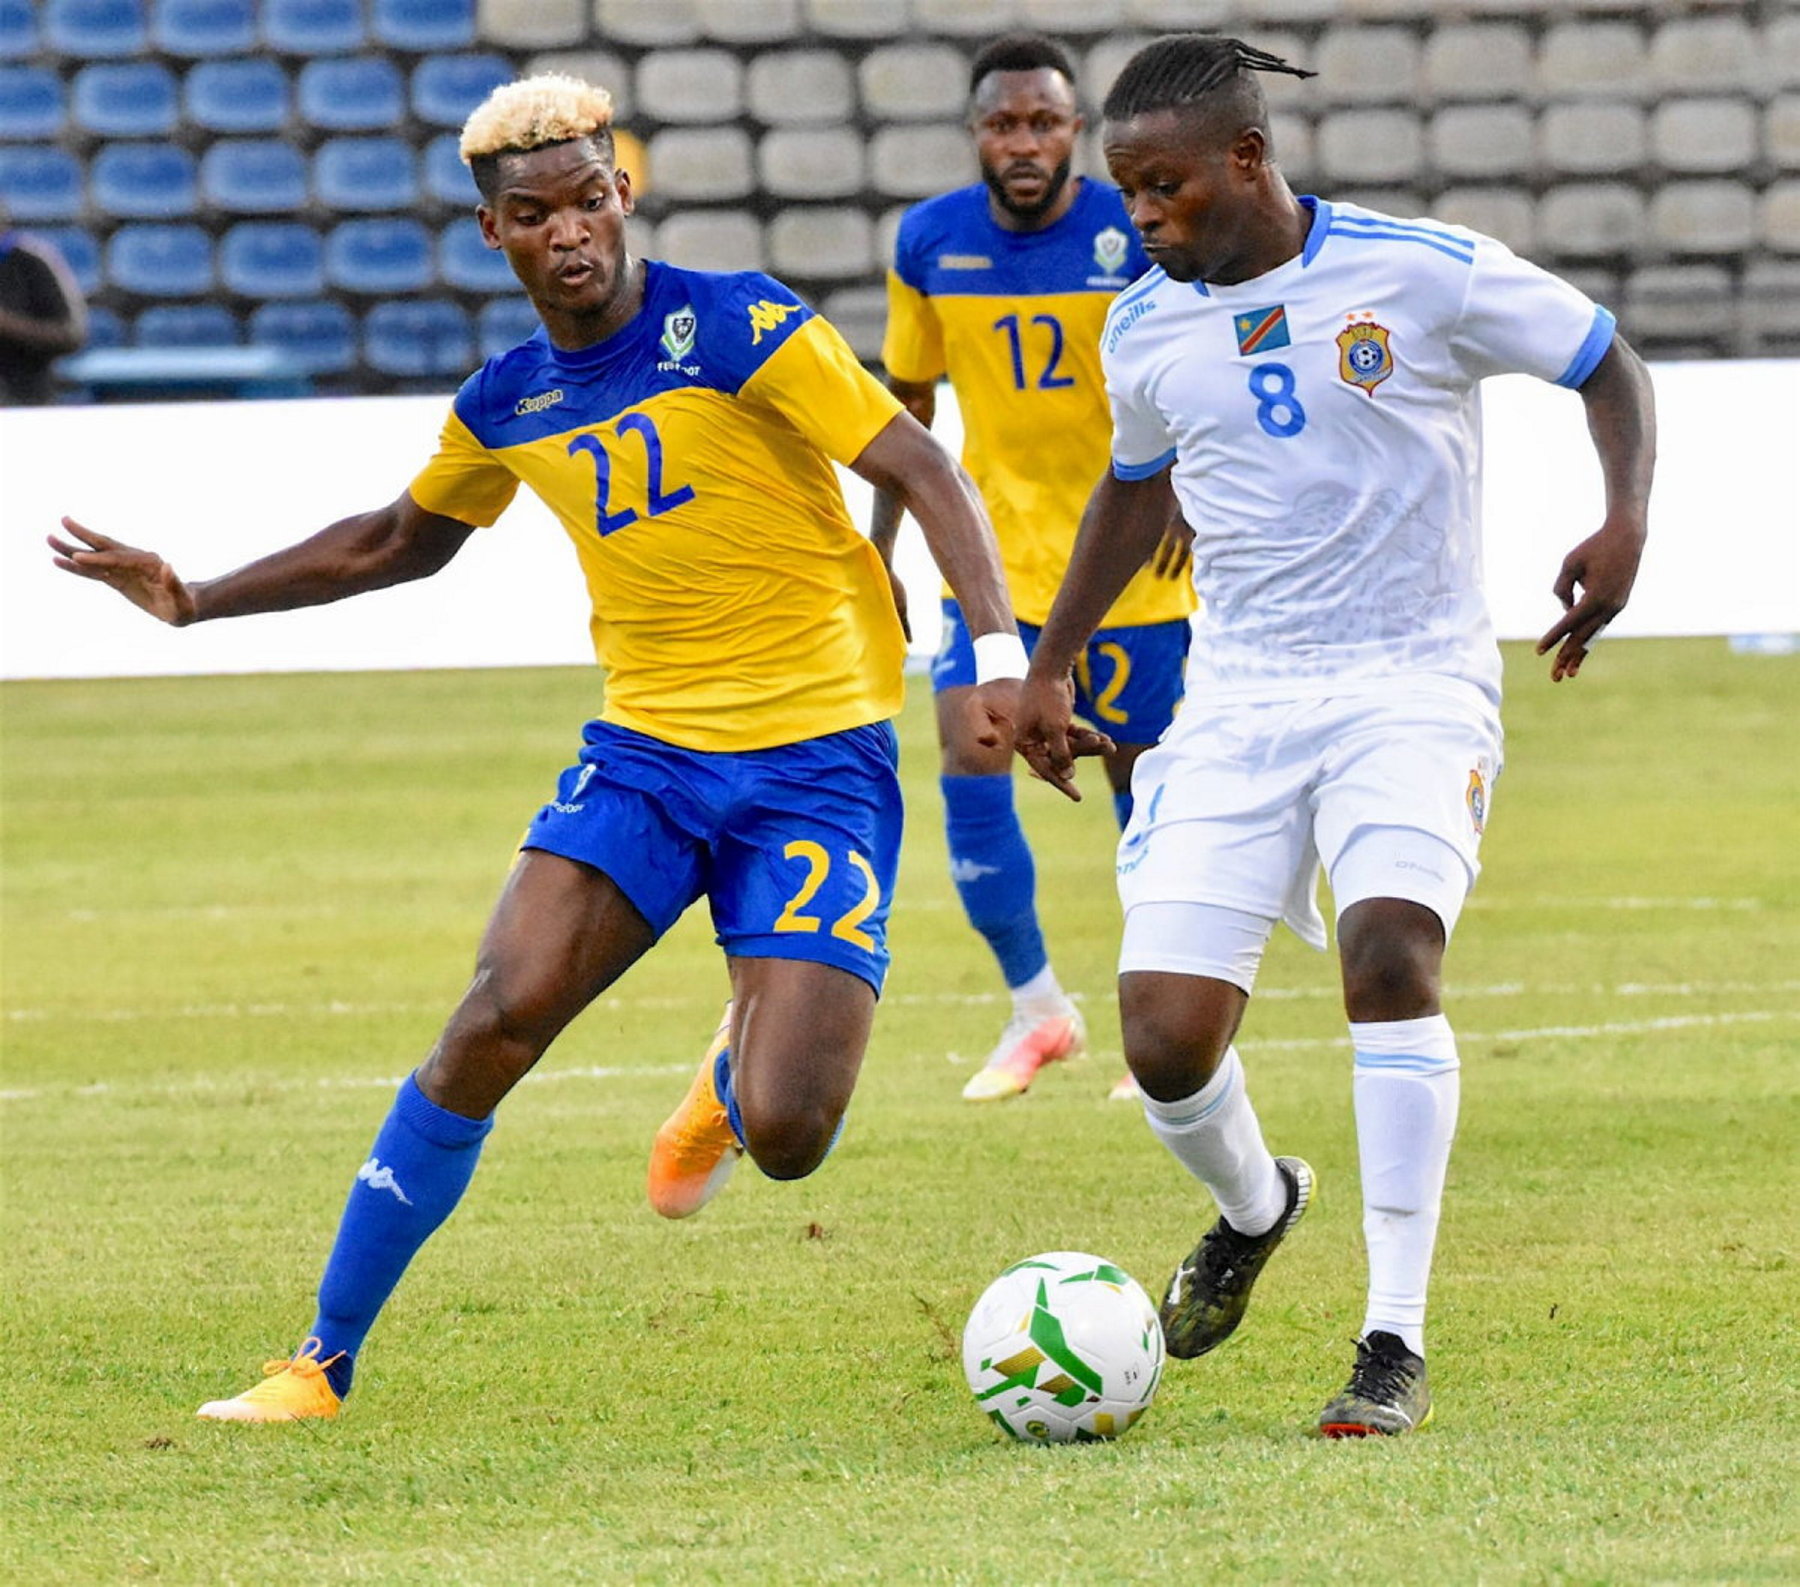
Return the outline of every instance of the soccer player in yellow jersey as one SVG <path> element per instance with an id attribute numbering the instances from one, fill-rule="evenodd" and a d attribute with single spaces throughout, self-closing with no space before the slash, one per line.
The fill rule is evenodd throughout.
<path id="1" fill-rule="evenodd" d="M 965 433 L 963 461 L 981 489 L 998 535 L 1015 614 L 1028 648 L 1052 606 L 1088 496 L 1107 468 L 1110 419 L 1099 364 L 1100 331 L 1113 297 L 1149 267 L 1115 187 L 1070 173 L 1076 139 L 1082 125 L 1067 54 L 1040 35 L 1016 34 L 991 42 L 972 62 L 969 119 L 983 181 L 917 205 L 903 217 L 889 279 L 889 316 L 883 352 L 890 388 L 928 426 L 935 415 L 935 383 L 946 375 L 958 397 Z M 989 943 L 1012 995 L 1013 1010 L 998 1044 L 964 1088 L 970 1101 L 1000 1100 L 1023 1092 L 1041 1067 L 1083 1049 L 1083 1021 L 1052 970 L 1036 911 L 1034 859 L 1015 810 L 1010 758 L 968 731 L 967 705 L 975 674 L 966 613 L 953 597 L 945 601 L 943 640 L 934 663 L 945 817 L 952 876 L 972 925 Z M 1176 519 L 1169 538 L 1113 606 L 1074 668 L 1077 707 L 1111 743 L 1103 753 L 1121 828 L 1131 813 L 1130 777 L 1135 760 L 1168 726 L 1181 695 L 1193 591 L 1186 578 L 1186 529 Z M 871 538 L 888 554 L 902 513 L 894 496 L 877 494 Z M 1136 1095 L 1128 1075 L 1113 1095 Z"/>
<path id="2" fill-rule="evenodd" d="M 542 331 L 473 374 L 457 395 L 436 454 L 397 500 L 211 581 L 187 584 L 160 558 L 70 522 L 51 543 L 62 569 L 107 584 L 171 625 L 324 602 L 435 573 L 526 484 L 551 507 L 574 541 L 593 600 L 592 631 L 607 691 L 578 758 L 534 820 L 481 943 L 474 978 L 431 1053 L 406 1083 L 354 1179 L 306 1342 L 245 1394 L 200 1408 L 209 1420 L 272 1421 L 336 1416 L 364 1336 L 412 1257 L 462 1197 L 497 1105 L 562 1030 L 704 894 L 728 962 L 734 1000 L 684 1102 L 658 1134 L 648 1173 L 651 1203 L 665 1217 L 689 1216 L 717 1191 L 742 1150 L 773 1178 L 805 1177 L 827 1154 L 857 1078 L 887 960 L 885 936 L 902 822 L 892 718 L 901 704 L 904 639 L 886 569 L 849 519 L 832 465 L 835 458 L 906 501 L 963 602 L 982 662 L 972 733 L 1003 743 L 1024 665 L 994 542 L 977 496 L 953 460 L 860 365 L 834 330 L 766 275 L 693 273 L 631 256 L 624 237 L 632 183 L 614 161 L 608 95 L 570 78 L 546 76 L 502 86 L 468 121 L 461 144 L 483 197 L 476 215 L 487 243 L 504 252 L 543 321 Z"/>

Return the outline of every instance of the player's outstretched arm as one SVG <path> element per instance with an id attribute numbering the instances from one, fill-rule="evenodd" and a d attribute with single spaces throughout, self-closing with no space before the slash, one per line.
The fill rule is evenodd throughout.
<path id="1" fill-rule="evenodd" d="M 56 566 L 72 574 L 108 585 L 151 615 L 176 627 L 204 620 L 317 605 L 428 576 L 446 566 L 473 530 L 471 525 L 423 510 L 407 493 L 386 507 L 343 519 L 307 539 L 213 580 L 185 582 L 159 554 L 127 545 L 66 517 L 61 521 L 68 537 L 48 536 Z"/>
<path id="2" fill-rule="evenodd" d="M 1081 798 L 1074 779 L 1075 758 L 1113 748 L 1106 737 L 1073 721 L 1070 676 L 1075 660 L 1131 578 L 1166 538 L 1175 519 L 1172 489 L 1167 469 L 1143 480 L 1125 481 L 1108 472 L 1097 484 L 1085 508 L 1067 569 L 1035 649 L 1021 696 L 1014 745 L 1036 775 L 1072 799 Z"/>
<path id="3" fill-rule="evenodd" d="M 896 605 L 907 640 L 912 638 L 905 587 L 894 572 L 893 554 L 904 509 L 898 496 L 877 486 L 874 492 L 869 536 L 887 569 Z M 936 405 L 936 383 L 905 381 L 891 375 L 887 379 L 888 388 L 923 427 L 929 430 L 934 421 Z"/>
<path id="4" fill-rule="evenodd" d="M 1564 560 L 1552 590 L 1564 607 L 1564 616 L 1543 635 L 1536 647 L 1539 656 L 1557 648 L 1551 672 L 1552 681 L 1576 677 L 1591 645 L 1626 604 L 1636 577 L 1647 533 L 1647 511 L 1655 458 L 1656 430 L 1653 387 L 1646 365 L 1621 337 L 1617 337 L 1580 390 L 1591 437 L 1602 468 L 1607 507 L 1601 529 L 1575 547 Z"/>

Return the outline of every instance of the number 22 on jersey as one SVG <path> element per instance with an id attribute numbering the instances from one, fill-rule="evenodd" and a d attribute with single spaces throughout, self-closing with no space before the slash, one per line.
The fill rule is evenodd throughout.
<path id="1" fill-rule="evenodd" d="M 695 499 L 695 489 L 688 483 L 666 491 L 664 487 L 664 457 L 661 439 L 652 419 L 641 413 L 627 413 L 609 426 L 575 436 L 567 445 L 567 455 L 589 454 L 596 473 L 595 531 L 603 538 L 643 518 L 655 518 Z M 632 505 L 611 506 L 612 462 L 605 439 L 610 436 L 616 446 L 625 444 L 627 436 L 637 436 L 645 452 L 645 498 L 642 512 Z"/>

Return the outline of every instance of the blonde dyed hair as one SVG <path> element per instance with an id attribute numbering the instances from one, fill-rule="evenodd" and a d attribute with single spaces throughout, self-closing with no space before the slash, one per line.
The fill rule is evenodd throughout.
<path id="1" fill-rule="evenodd" d="M 525 151 L 610 131 L 613 114 L 612 96 L 605 90 L 563 73 L 545 73 L 498 86 L 469 116 L 462 130 L 458 152 L 465 164 L 504 153 Z"/>

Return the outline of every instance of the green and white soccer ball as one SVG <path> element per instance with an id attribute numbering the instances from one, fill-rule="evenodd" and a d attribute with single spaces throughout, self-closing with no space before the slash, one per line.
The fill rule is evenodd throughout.
<path id="1" fill-rule="evenodd" d="M 1079 1252 L 1050 1252 L 1027 1258 L 1006 1269 L 979 1297 L 965 1326 L 962 1349 L 965 1374 L 978 1404 L 1007 1434 L 1026 1442 L 1055 1443 L 1109 1439 L 1122 1435 L 1144 1415 L 1157 1391 L 1164 1359 L 1164 1342 L 1156 1310 L 1143 1289 L 1121 1269 L 1099 1257 Z"/>

